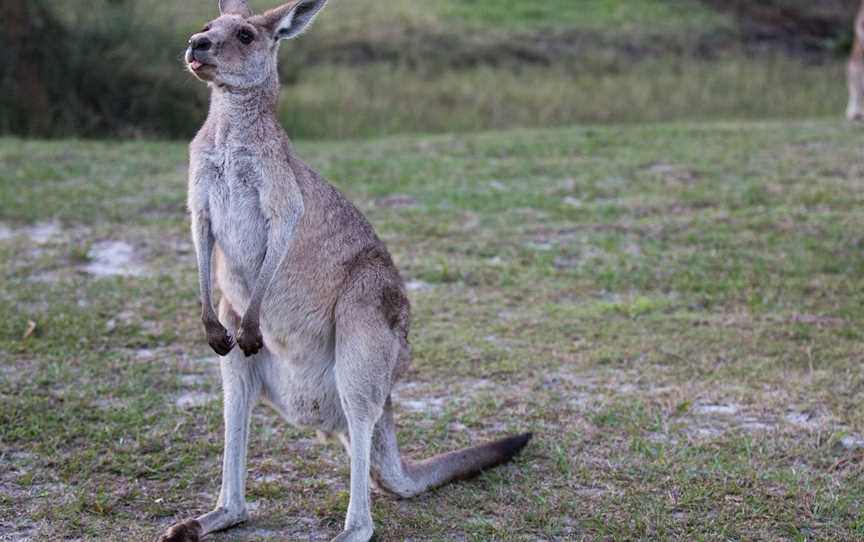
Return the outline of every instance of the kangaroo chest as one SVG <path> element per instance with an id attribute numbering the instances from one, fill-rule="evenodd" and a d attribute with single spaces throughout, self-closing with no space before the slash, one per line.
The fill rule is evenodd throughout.
<path id="1" fill-rule="evenodd" d="M 214 181 L 209 188 L 207 200 L 210 210 L 212 231 L 216 242 L 223 254 L 229 271 L 244 282 L 247 287 L 253 287 L 266 253 L 268 228 L 266 219 L 262 213 L 260 195 L 264 180 L 259 162 L 253 154 L 244 152 L 227 153 L 216 156 L 214 167 L 216 173 Z"/>

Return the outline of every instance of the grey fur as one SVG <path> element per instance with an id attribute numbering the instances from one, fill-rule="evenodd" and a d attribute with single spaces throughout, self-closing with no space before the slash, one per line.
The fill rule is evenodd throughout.
<path id="1" fill-rule="evenodd" d="M 864 120 L 864 1 L 862 1 L 855 21 L 853 50 L 849 61 L 847 70 L 849 91 L 849 100 L 847 110 L 847 119 L 855 121 L 860 121 Z"/>
<path id="2" fill-rule="evenodd" d="M 233 14 L 247 17 L 251 15 L 252 13 L 246 0 L 220 0 L 219 3 L 220 14 L 224 15 L 227 14 Z"/>
<path id="3" fill-rule="evenodd" d="M 351 497 L 344 531 L 335 541 L 367 542 L 373 535 L 369 498 L 371 472 L 384 490 L 405 498 L 458 478 L 468 477 L 512 458 L 528 442 L 528 434 L 444 455 L 416 464 L 402 460 L 398 449 L 390 399 L 391 387 L 409 365 L 409 305 L 401 278 L 384 244 L 358 209 L 297 156 L 275 116 L 279 88 L 276 61 L 279 40 L 302 33 L 327 0 L 296 0 L 259 16 L 243 15 L 244 0 L 221 0 L 222 15 L 191 40 L 187 58 L 191 70 L 212 88 L 210 115 L 190 146 L 189 208 L 199 268 L 203 322 L 209 343 L 220 356 L 224 395 L 225 441 L 222 487 L 215 511 L 177 525 L 159 539 L 164 542 L 191 541 L 246 520 L 245 492 L 247 447 L 251 409 L 262 399 L 292 424 L 338 436 L 345 444 L 351 460 Z M 211 297 L 211 260 L 222 296 L 217 317 Z M 255 37 L 248 45 L 238 38 Z"/>

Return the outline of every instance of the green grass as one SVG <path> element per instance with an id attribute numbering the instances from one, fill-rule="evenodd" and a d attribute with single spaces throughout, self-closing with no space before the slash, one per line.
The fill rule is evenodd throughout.
<path id="1" fill-rule="evenodd" d="M 737 122 L 537 130 L 465 135 L 398 137 L 372 141 L 299 143 L 300 153 L 351 196 L 373 221 L 407 279 L 426 285 L 412 292 L 414 367 L 395 403 L 404 451 L 417 458 L 514 431 L 534 430 L 538 437 L 515 464 L 406 502 L 375 494 L 375 515 L 380 540 L 760 539 L 853 540 L 864 537 L 862 451 L 843 447 L 843 438 L 864 434 L 864 414 L 860 408 L 864 273 L 860 129 L 838 122 Z M 195 267 L 184 209 L 185 147 L 169 143 L 26 142 L 0 139 L 0 374 L 0 539 L 148 540 L 177 518 L 206 512 L 215 502 L 219 484 L 221 429 L 218 371 L 197 319 Z M 251 523 L 214 540 L 327 540 L 338 532 L 347 503 L 347 464 L 340 447 L 315 445 L 310 434 L 291 429 L 263 406 L 256 415 L 250 457 L 249 496 L 255 506 Z M 82 271 L 101 242 L 129 242 L 146 276 L 95 278 Z M 36 331 L 23 339 L 29 320 Z"/>
<path id="2" fill-rule="evenodd" d="M 684 120 L 739 119 L 799 119 L 843 115 L 847 95 L 841 46 L 824 44 L 825 51 L 801 58 L 778 46 L 746 47 L 736 21 L 700 0 L 602 0 L 523 2 L 508 0 L 435 0 L 431 2 L 348 0 L 332 3 L 303 38 L 283 45 L 281 73 L 285 86 L 280 116 L 295 138 L 325 140 L 383 136 L 402 133 L 451 132 L 574 125 L 580 123 L 629 123 Z M 53 102 L 73 104 L 32 115 L 13 98 L 0 109 L 0 130 L 15 128 L 22 134 L 103 136 L 109 134 L 187 138 L 204 117 L 207 90 L 177 62 L 189 36 L 217 15 L 216 0 L 179 3 L 153 1 L 93 3 L 43 1 L 55 7 L 72 31 L 63 36 L 63 62 L 44 70 Z M 258 12 L 274 4 L 266 0 L 250 2 Z M 72 95 L 65 91 L 70 78 L 76 81 Z M 108 64 L 92 61 L 103 56 L 113 60 Z"/>
<path id="3" fill-rule="evenodd" d="M 351 2 L 333 2 L 328 11 L 334 19 L 353 19 L 341 22 L 356 29 L 362 27 L 355 18 L 424 21 L 437 21 L 449 24 L 470 23 L 474 28 L 516 30 L 544 29 L 565 27 L 608 31 L 649 33 L 659 31 L 717 28 L 728 27 L 730 20 L 698 1 L 686 0 L 645 0 L 635 3 L 624 0 L 547 0 L 543 2 L 522 2 L 515 0 L 433 0 L 429 2 L 418 2 L 411 0 L 394 0 L 384 3 L 371 0 L 355 0 Z M 182 24 L 198 24 L 201 19 L 217 17 L 216 2 L 191 2 L 176 6 L 150 0 L 137 2 L 138 8 L 162 17 L 173 16 Z M 252 0 L 248 3 L 258 13 L 275 6 L 280 2 L 264 0 Z M 67 9 L 81 0 L 65 3 Z M 327 26 L 339 25 L 339 22 L 326 22 Z"/>
<path id="4" fill-rule="evenodd" d="M 438 131 L 443 132 L 554 126 L 580 123 L 627 123 L 693 119 L 779 119 L 842 116 L 847 98 L 841 62 L 815 66 L 781 56 L 750 61 L 732 54 L 714 60 L 680 59 L 643 60 L 626 65 L 619 59 L 595 58 L 583 72 L 579 66 L 525 67 L 514 70 L 483 66 L 466 70 L 424 73 L 380 63 L 361 67 L 323 66 L 304 70 L 298 82 L 285 87 L 279 112 L 290 133 L 301 139 L 346 138 L 410 132 Z"/>
<path id="5" fill-rule="evenodd" d="M 430 5 L 447 18 L 469 22 L 484 27 L 492 26 L 524 30 L 540 28 L 576 28 L 609 31 L 617 33 L 634 32 L 641 34 L 672 30 L 679 32 L 697 29 L 702 30 L 727 26 L 730 21 L 704 5 L 690 0 L 644 0 L 637 2 L 622 0 L 548 0 L 541 2 L 524 2 L 516 0 L 438 0 Z M 423 9 L 428 9 L 429 3 L 425 3 Z"/>

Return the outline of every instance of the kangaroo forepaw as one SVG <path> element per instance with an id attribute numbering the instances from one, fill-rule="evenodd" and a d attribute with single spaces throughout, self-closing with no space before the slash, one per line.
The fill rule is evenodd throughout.
<path id="1" fill-rule="evenodd" d="M 208 343 L 215 352 L 220 356 L 225 356 L 234 348 L 234 341 L 225 329 L 221 324 L 218 323 L 210 325 L 205 324 Z"/>
<path id="2" fill-rule="evenodd" d="M 199 542 L 202 530 L 201 524 L 197 520 L 191 519 L 172 526 L 167 532 L 158 539 L 158 542 Z"/>
<path id="3" fill-rule="evenodd" d="M 257 323 L 248 323 L 243 322 L 238 330 L 236 342 L 247 357 L 257 354 L 264 347 L 263 337 L 260 330 L 260 325 Z"/>

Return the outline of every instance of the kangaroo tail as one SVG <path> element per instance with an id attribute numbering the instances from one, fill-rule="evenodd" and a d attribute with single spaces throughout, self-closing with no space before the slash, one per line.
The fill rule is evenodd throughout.
<path id="1" fill-rule="evenodd" d="M 531 439 L 533 435 L 529 433 L 509 437 L 476 446 L 442 454 L 420 462 L 413 462 L 405 460 L 401 457 L 398 446 L 390 401 L 388 401 L 383 414 L 376 427 L 373 443 L 372 456 L 372 476 L 381 488 L 399 497 L 409 498 L 452 481 L 468 479 L 477 475 L 484 471 L 509 461 L 521 451 Z"/>

